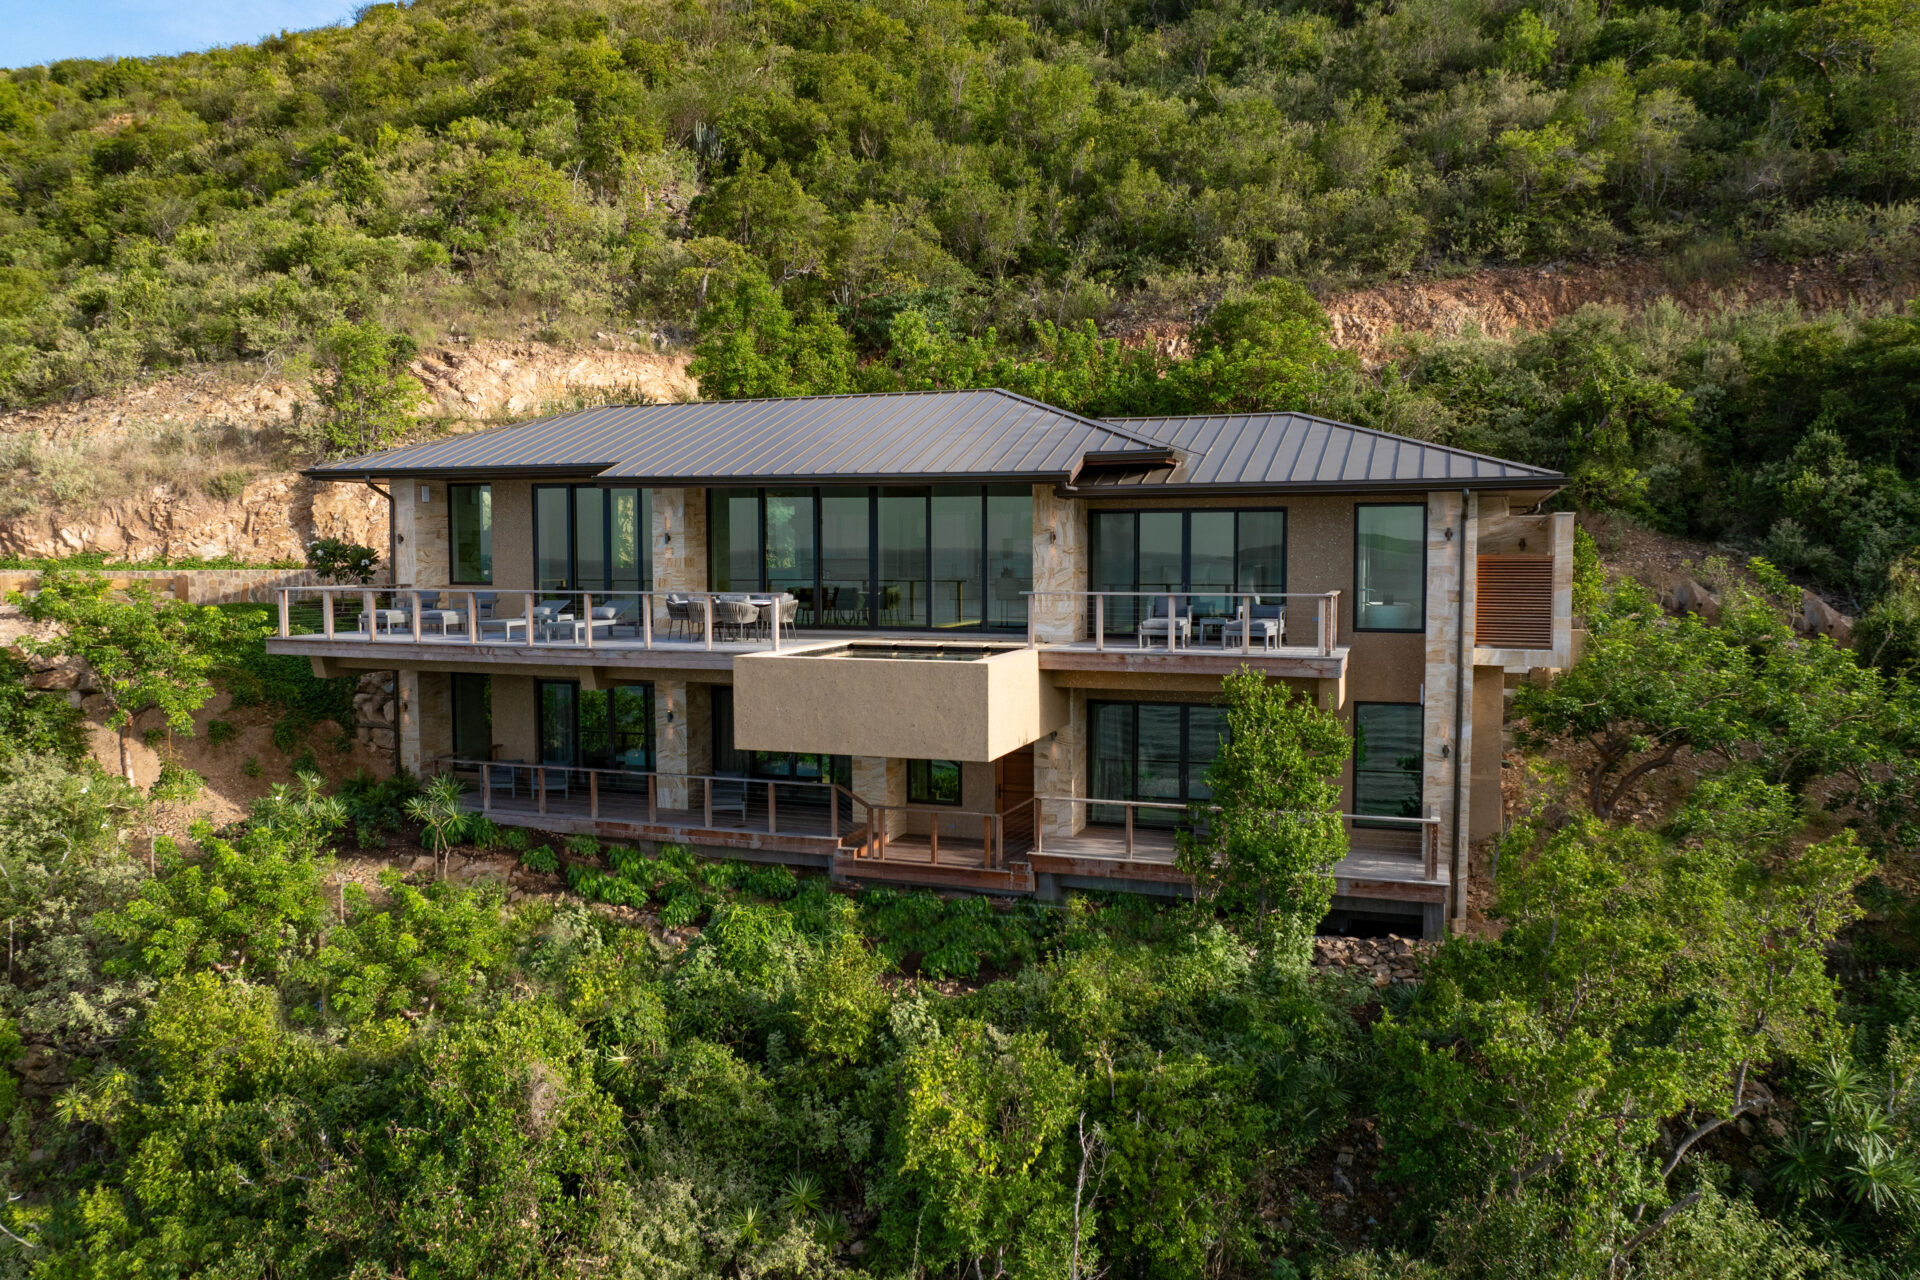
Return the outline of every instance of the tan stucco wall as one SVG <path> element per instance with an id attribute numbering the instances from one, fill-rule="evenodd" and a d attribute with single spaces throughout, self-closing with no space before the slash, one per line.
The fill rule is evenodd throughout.
<path id="1" fill-rule="evenodd" d="M 734 671 L 736 744 L 748 749 L 987 762 L 1031 742 L 1066 723 L 1066 698 L 1039 671 L 1037 650 L 1015 648 L 986 659 L 955 662 L 845 658 L 791 652 L 755 654 L 737 659 Z"/>

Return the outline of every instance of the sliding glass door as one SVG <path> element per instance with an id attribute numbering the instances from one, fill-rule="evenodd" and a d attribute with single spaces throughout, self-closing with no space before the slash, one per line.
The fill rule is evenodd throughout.
<path id="1" fill-rule="evenodd" d="M 534 491 L 534 556 L 538 589 L 556 591 L 643 591 L 651 588 L 651 493 L 646 489 L 585 486 L 535 486 Z"/>
<path id="2" fill-rule="evenodd" d="M 1214 706 L 1165 703 L 1088 702 L 1089 731 L 1089 794 L 1096 799 L 1145 801 L 1184 806 L 1204 801 L 1209 795 L 1204 776 L 1226 734 L 1225 711 Z M 1135 825 L 1176 826 L 1186 815 L 1177 808 L 1142 808 L 1134 811 Z M 1122 806 L 1094 804 L 1088 807 L 1090 822 L 1120 824 L 1126 819 Z"/>
<path id="3" fill-rule="evenodd" d="M 653 694 L 652 684 L 623 685 L 603 690 L 584 690 L 574 681 L 539 681 L 538 688 L 540 715 L 540 764 L 642 772 L 654 769 Z"/>
<path id="4" fill-rule="evenodd" d="M 1226 593 L 1262 592 L 1280 596 L 1286 589 L 1286 514 L 1284 509 L 1203 510 L 1090 511 L 1090 588 L 1096 591 L 1167 593 L 1188 598 L 1194 618 L 1235 616 L 1239 604 Z M 1108 634 L 1131 635 L 1150 604 L 1139 598 L 1114 597 L 1104 605 Z"/>
<path id="5" fill-rule="evenodd" d="M 709 579 L 715 591 L 788 591 L 801 602 L 795 619 L 799 626 L 961 630 L 988 627 L 1024 628 L 1032 572 L 1032 497 L 1030 487 L 973 485 L 782 489 L 717 489 L 709 492 Z"/>

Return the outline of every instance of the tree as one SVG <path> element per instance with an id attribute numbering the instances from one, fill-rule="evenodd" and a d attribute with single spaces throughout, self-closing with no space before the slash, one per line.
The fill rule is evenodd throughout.
<path id="1" fill-rule="evenodd" d="M 1305 970 L 1314 929 L 1327 912 L 1333 892 L 1332 868 L 1347 854 L 1348 842 L 1339 811 L 1339 774 L 1351 751 L 1351 740 L 1337 720 L 1246 667 L 1224 680 L 1222 698 L 1227 711 L 1227 733 L 1205 775 L 1212 800 L 1193 809 L 1190 827 L 1179 835 L 1178 865 L 1231 912 L 1251 916 L 1256 941 L 1271 961 Z"/>
<path id="2" fill-rule="evenodd" d="M 379 557 L 374 549 L 338 538 L 324 537 L 316 540 L 307 547 L 305 557 L 308 568 L 327 580 L 336 583 L 355 582 L 364 585 L 372 582 Z"/>
<path id="3" fill-rule="evenodd" d="M 412 410 L 423 396 L 408 367 L 418 351 L 413 339 L 402 333 L 390 333 L 374 322 L 352 323 L 340 322 L 327 329 L 320 342 L 322 373 L 313 380 L 312 389 L 326 412 L 326 442 L 330 452 L 350 454 L 371 453 L 386 447 L 412 423 Z"/>
<path id="4" fill-rule="evenodd" d="M 147 586 L 136 582 L 117 592 L 101 575 L 48 570 L 35 593 L 12 592 L 7 598 L 31 620 L 55 624 L 58 633 L 43 639 L 22 638 L 21 645 L 34 655 L 76 658 L 92 669 L 108 709 L 108 724 L 119 731 L 120 772 L 131 783 L 130 740 L 134 718 L 151 709 L 161 712 L 168 734 L 192 734 L 194 713 L 215 694 L 210 675 L 223 645 L 239 634 L 236 623 L 218 609 L 175 600 L 159 600 Z"/>
<path id="5" fill-rule="evenodd" d="M 1853 894 L 1872 866 L 1850 832 L 1799 847 L 1804 814 L 1789 791 L 1743 768 L 1707 781 L 1664 832 L 1612 827 L 1588 816 L 1553 831 L 1536 817 L 1521 822 L 1503 847 L 1495 915 L 1505 926 L 1497 938 L 1453 938 L 1430 969 L 1420 998 L 1403 1019 L 1385 1018 L 1376 1032 L 1385 1079 L 1383 1114 L 1400 1173 L 1440 1198 L 1477 1188 L 1492 1202 L 1549 1196 L 1572 1218 L 1567 1224 L 1615 1275 L 1650 1238 L 1705 1195 L 1684 1167 L 1703 1139 L 1736 1120 L 1773 1106 L 1761 1072 L 1776 1062 L 1823 1052 L 1836 1041 L 1835 987 L 1824 960 L 1839 931 L 1860 913 Z"/>
<path id="6" fill-rule="evenodd" d="M 759 270 L 746 266 L 718 290 L 699 315 L 696 358 L 688 367 L 708 400 L 837 393 L 854 390 L 854 355 L 850 339 L 828 316 L 817 312 L 798 323 L 773 286 Z"/>

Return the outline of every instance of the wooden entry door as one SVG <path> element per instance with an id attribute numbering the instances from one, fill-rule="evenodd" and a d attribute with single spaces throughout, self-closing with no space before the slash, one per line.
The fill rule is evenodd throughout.
<path id="1" fill-rule="evenodd" d="M 1035 796 L 1034 749 L 1029 743 L 995 760 L 995 812 L 1003 816 L 1005 850 L 1008 855 L 1023 854 L 1032 847 L 1036 807 L 1027 803 Z"/>

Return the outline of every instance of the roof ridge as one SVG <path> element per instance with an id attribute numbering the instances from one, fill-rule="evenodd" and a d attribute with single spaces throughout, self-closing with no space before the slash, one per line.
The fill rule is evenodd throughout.
<path id="1" fill-rule="evenodd" d="M 1216 414 L 1167 415 L 1132 415 L 1108 421 L 1127 422 L 1214 422 L 1223 420 L 1292 417 L 1318 423 L 1402 444 L 1442 450 L 1453 455 L 1525 470 L 1545 476 L 1561 477 L 1564 473 L 1511 459 L 1476 452 L 1458 447 L 1299 411 L 1276 410 L 1268 411 Z"/>

